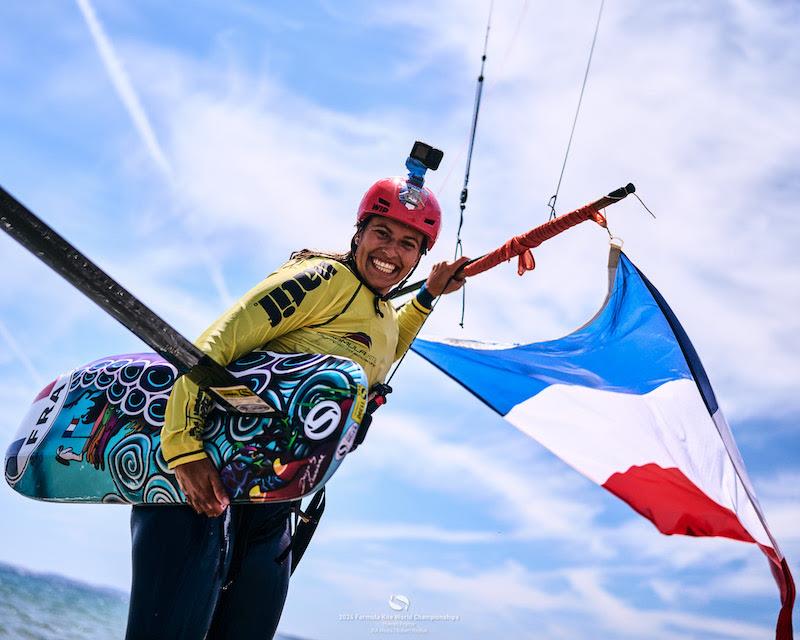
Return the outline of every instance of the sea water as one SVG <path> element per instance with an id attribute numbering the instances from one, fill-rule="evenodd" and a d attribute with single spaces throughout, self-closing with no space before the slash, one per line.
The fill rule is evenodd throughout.
<path id="1" fill-rule="evenodd" d="M 71 580 L 57 575 L 33 573 L 10 565 L 0 564 L 0 638 L 48 640 L 111 639 L 124 637 L 128 602 L 128 594 L 113 589 L 97 587 Z"/>
<path id="2" fill-rule="evenodd" d="M 17 567 L 0 563 L 0 640 L 111 640 L 124 638 L 128 604 L 128 594 L 114 589 L 94 586 L 53 574 L 36 573 Z M 278 635 L 275 640 L 290 640 L 287 636 Z"/>

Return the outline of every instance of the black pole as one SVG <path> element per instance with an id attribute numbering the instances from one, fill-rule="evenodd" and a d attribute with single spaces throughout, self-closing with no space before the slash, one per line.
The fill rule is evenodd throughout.
<path id="1" fill-rule="evenodd" d="M 235 410 L 224 398 L 209 387 L 243 387 L 242 383 L 177 331 L 11 195 L 0 186 L 0 226 L 10 236 L 152 348 L 166 360 L 175 366 L 181 374 L 185 374 L 212 392 L 218 401 Z M 253 395 L 252 403 L 263 406 L 263 413 L 275 413 L 274 409 L 258 396 Z"/>

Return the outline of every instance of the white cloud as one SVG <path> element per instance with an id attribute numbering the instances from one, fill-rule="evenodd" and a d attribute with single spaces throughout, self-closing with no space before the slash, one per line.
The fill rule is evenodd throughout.
<path id="1" fill-rule="evenodd" d="M 602 572 L 592 569 L 567 570 L 571 585 L 576 590 L 576 598 L 585 607 L 594 613 L 599 624 L 604 628 L 614 632 L 617 637 L 682 638 L 698 637 L 695 635 L 702 632 L 704 637 L 717 635 L 726 638 L 762 638 L 768 636 L 771 630 L 762 626 L 739 621 L 732 621 L 709 616 L 676 612 L 668 610 L 657 611 L 632 606 L 613 594 L 603 586 Z"/>
<path id="2" fill-rule="evenodd" d="M 766 502 L 772 501 L 770 500 L 792 502 L 796 504 L 800 503 L 800 470 L 793 470 L 780 470 L 770 475 L 763 474 L 756 476 L 755 481 L 759 491 Z"/>
<path id="3" fill-rule="evenodd" d="M 414 415 L 396 413 L 380 416 L 380 426 L 370 434 L 369 457 L 358 463 L 359 469 L 352 469 L 348 473 L 362 473 L 366 470 L 383 474 L 392 472 L 404 478 L 405 482 L 420 488 L 431 488 L 471 502 L 511 528 L 510 536 L 521 539 L 549 537 L 565 539 L 585 538 L 584 533 L 598 509 L 583 497 L 577 497 L 573 471 L 556 464 L 548 464 L 542 459 L 537 460 L 537 469 L 525 473 L 515 459 L 519 454 L 508 444 L 457 442 L 440 437 Z M 414 469 L 409 475 L 409 463 Z"/>
<path id="4" fill-rule="evenodd" d="M 501 625 L 506 633 L 517 637 L 526 628 L 518 615 L 522 612 L 532 613 L 537 629 L 536 638 L 578 637 L 587 629 L 602 630 L 601 637 L 630 638 L 646 637 L 661 640 L 674 640 L 698 637 L 759 638 L 769 636 L 769 628 L 748 622 L 727 620 L 715 616 L 682 612 L 672 607 L 656 609 L 636 606 L 613 594 L 606 585 L 610 576 L 600 569 L 562 569 L 550 571 L 532 571 L 512 561 L 489 569 L 463 568 L 459 570 L 438 566 L 412 565 L 373 561 L 368 558 L 358 567 L 331 562 L 315 563 L 315 580 L 335 587 L 345 601 L 365 602 L 364 594 L 370 594 L 369 603 L 377 604 L 375 597 L 400 591 L 410 597 L 414 613 L 446 613 L 461 617 L 454 629 L 437 627 L 437 637 L 477 637 L 491 626 Z M 354 626 L 351 637 L 359 637 Z M 362 609 L 358 613 L 373 613 Z"/>
<path id="5" fill-rule="evenodd" d="M 664 602 L 680 606 L 691 603 L 708 606 L 712 601 L 754 598 L 768 598 L 775 595 L 776 585 L 767 567 L 767 560 L 755 552 L 733 566 L 712 571 L 701 585 L 691 584 L 672 579 L 657 578 L 649 581 L 651 587 Z"/>
<path id="6" fill-rule="evenodd" d="M 142 140 L 156 165 L 169 179 L 172 171 L 139 98 L 127 73 L 119 57 L 116 53 L 89 0 L 76 0 L 78 6 L 88 27 L 95 45 L 116 91 Z"/>
<path id="7" fill-rule="evenodd" d="M 44 378 L 31 361 L 28 356 L 18 343 L 16 339 L 8 329 L 4 323 L 0 319 L 0 336 L 10 351 L 28 373 L 33 381 L 38 386 L 44 386 Z M 5 359 L 0 351 L 0 363 Z"/>
<path id="8" fill-rule="evenodd" d="M 340 540 L 367 541 L 387 541 L 408 540 L 453 544 L 496 542 L 498 538 L 496 533 L 488 531 L 475 531 L 453 530 L 426 524 L 395 522 L 375 522 L 368 521 L 340 523 L 334 528 L 327 528 L 319 534 L 318 541 L 336 541 Z"/>
<path id="9" fill-rule="evenodd" d="M 182 200 L 175 178 L 174 171 L 166 156 L 130 79 L 108 36 L 102 26 L 89 0 L 76 0 L 92 36 L 95 45 L 116 92 L 131 119 L 138 134 L 156 166 L 164 176 L 168 185 L 176 191 L 175 200 L 178 204 Z M 215 260 L 208 244 L 201 243 L 195 233 L 191 233 L 187 248 L 206 269 L 211 280 L 224 303 L 230 305 L 233 300 L 227 288 L 220 265 Z"/>

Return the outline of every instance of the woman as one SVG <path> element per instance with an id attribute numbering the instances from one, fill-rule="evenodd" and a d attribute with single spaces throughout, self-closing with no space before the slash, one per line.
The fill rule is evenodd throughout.
<path id="1" fill-rule="evenodd" d="M 289 527 L 290 504 L 230 505 L 216 468 L 204 452 L 201 437 L 207 395 L 184 376 L 176 384 L 167 407 L 167 416 L 161 436 L 163 454 L 188 499 L 189 507 L 135 506 L 132 513 L 133 573 L 127 640 L 146 638 L 273 638 L 288 590 L 291 561 Z M 285 353 L 323 353 L 347 357 L 363 365 L 371 386 L 384 380 L 392 364 L 407 350 L 438 296 L 458 290 L 465 280 L 456 272 L 467 259 L 435 264 L 417 297 L 396 312 L 386 295 L 409 276 L 424 253 L 435 244 L 441 224 L 441 210 L 431 191 L 401 177 L 377 181 L 364 196 L 358 210 L 356 231 L 347 254 L 330 254 L 303 250 L 248 293 L 200 336 L 197 345 L 223 366 L 258 347 Z"/>

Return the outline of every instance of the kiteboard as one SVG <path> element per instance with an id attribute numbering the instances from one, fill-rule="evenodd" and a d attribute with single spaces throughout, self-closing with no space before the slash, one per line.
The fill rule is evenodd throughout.
<path id="1" fill-rule="evenodd" d="M 167 400 L 179 373 L 175 366 L 153 352 L 105 357 L 61 375 L 37 395 L 7 452 L 5 462 L 5 479 L 14 490 L 30 498 L 58 502 L 149 504 L 187 502 L 173 473 L 168 467 L 161 450 L 160 431 L 164 423 Z M 233 503 L 253 503 L 296 500 L 317 491 L 329 479 L 352 448 L 367 405 L 367 379 L 362 367 L 347 358 L 314 354 L 281 354 L 259 349 L 227 366 L 230 374 L 277 410 L 274 414 L 236 414 L 216 402 L 208 413 L 202 435 L 204 449 L 219 470 L 223 484 Z"/>

